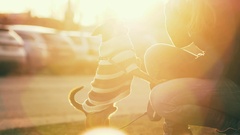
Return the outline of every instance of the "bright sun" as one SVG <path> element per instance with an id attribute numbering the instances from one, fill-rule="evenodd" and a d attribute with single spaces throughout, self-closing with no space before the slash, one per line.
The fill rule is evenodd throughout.
<path id="1" fill-rule="evenodd" d="M 72 8 L 75 14 L 74 19 L 75 20 L 83 25 L 91 25 L 95 23 L 104 16 L 113 15 L 122 19 L 128 20 L 132 21 L 140 18 L 154 5 L 165 0 L 19 0 L 0 0 L 0 12 L 4 12 L 17 13 L 26 11 L 31 10 L 32 14 L 36 16 L 47 17 L 53 17 L 57 19 L 63 19 L 65 11 L 66 11 L 67 3 L 70 2 L 72 3 Z"/>
<path id="2" fill-rule="evenodd" d="M 98 128 L 92 129 L 88 131 L 87 131 L 81 135 L 126 135 L 126 134 L 119 130 L 112 128 L 107 128 L 103 127 L 105 128 Z"/>
<path id="3" fill-rule="evenodd" d="M 155 4 L 162 2 L 163 0 L 117 0 L 81 0 L 80 3 L 81 4 L 80 7 L 81 12 L 85 13 L 82 17 L 83 24 L 88 25 L 95 22 L 94 17 L 95 16 L 100 16 L 105 13 L 106 14 L 124 19 L 128 21 L 131 21 L 136 20 L 142 17 L 151 7 L 152 6 Z"/>
<path id="4" fill-rule="evenodd" d="M 129 20 L 134 20 L 138 19 L 144 15 L 151 7 L 152 6 L 158 2 L 159 0 L 126 0 L 111 0 L 109 4 L 119 17 L 122 18 Z"/>

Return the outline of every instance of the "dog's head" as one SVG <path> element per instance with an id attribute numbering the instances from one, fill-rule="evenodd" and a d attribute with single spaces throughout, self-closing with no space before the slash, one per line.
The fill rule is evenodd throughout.
<path id="1" fill-rule="evenodd" d="M 124 23 L 116 19 L 110 19 L 108 20 L 104 23 L 97 27 L 96 28 L 93 32 L 92 35 L 93 36 L 101 35 L 102 37 L 102 41 L 106 41 L 112 38 L 121 34 L 126 34 L 128 33 L 128 29 L 127 28 L 124 24 Z"/>

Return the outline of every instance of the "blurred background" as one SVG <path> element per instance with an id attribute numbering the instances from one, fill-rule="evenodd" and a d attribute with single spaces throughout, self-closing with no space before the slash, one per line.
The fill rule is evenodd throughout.
<path id="1" fill-rule="evenodd" d="M 159 42 L 170 43 L 164 25 L 163 8 L 164 0 L 147 0 L 143 1 L 133 0 L 20 0 L 7 0 L 9 1 L 0 0 L 0 76 L 17 75 L 24 75 L 47 74 L 53 75 L 86 74 L 94 74 L 97 65 L 98 57 L 98 50 L 101 40 L 100 36 L 91 36 L 91 32 L 95 29 L 94 28 L 102 23 L 107 19 L 114 17 L 125 21 L 129 28 L 131 37 L 139 57 L 143 59 L 144 53 L 149 46 Z"/>
<path id="2" fill-rule="evenodd" d="M 68 101 L 68 94 L 73 87 L 85 86 L 83 90 L 76 95 L 76 100 L 81 103 L 86 99 L 91 86 L 90 84 L 94 76 L 98 60 L 98 49 L 102 39 L 98 36 L 90 36 L 95 28 L 109 18 L 118 18 L 124 21 L 129 28 L 129 34 L 138 56 L 142 61 L 142 69 L 144 69 L 144 64 L 143 59 L 145 51 L 152 45 L 159 43 L 171 43 L 165 27 L 163 7 L 165 0 L 6 0 L 0 0 L 0 133 L 1 135 L 8 129 L 37 126 L 42 125 L 78 121 L 85 119 L 85 116 L 70 105 Z M 123 114 L 127 116 L 122 125 L 129 123 L 132 119 L 136 118 L 135 114 L 141 114 L 146 111 L 150 89 L 149 83 L 138 78 L 134 78 L 132 85 L 133 90 L 128 98 L 123 99 L 117 105 L 119 109 L 115 116 Z M 38 133 L 25 133 L 28 135 L 49 135 L 42 132 L 40 128 L 36 128 Z M 60 135 L 65 133 L 58 129 Z M 15 131 L 13 135 L 18 135 Z M 25 134 L 19 133 L 21 135 Z"/>
<path id="3" fill-rule="evenodd" d="M 35 126 L 54 123 L 79 121 L 84 119 L 84 115 L 75 110 L 69 103 L 67 96 L 72 88 L 83 85 L 85 86 L 84 90 L 79 93 L 75 99 L 82 103 L 86 97 L 97 66 L 98 58 L 98 49 L 102 39 L 98 36 L 90 36 L 95 28 L 109 18 L 118 18 L 124 21 L 129 28 L 129 33 L 136 50 L 138 56 L 142 59 L 147 48 L 154 44 L 159 42 L 170 43 L 164 25 L 163 4 L 165 0 L 66 0 L 0 0 L 0 135 L 2 130 L 11 129 L 21 127 Z M 147 83 L 139 79 L 134 81 L 132 89 L 136 89 L 135 94 L 131 92 L 131 98 L 122 101 L 119 105 L 119 114 L 131 114 L 134 112 L 144 112 L 147 104 L 149 88 Z M 132 114 L 124 123 L 128 123 L 132 118 Z M 131 101 L 138 101 L 138 105 Z"/>

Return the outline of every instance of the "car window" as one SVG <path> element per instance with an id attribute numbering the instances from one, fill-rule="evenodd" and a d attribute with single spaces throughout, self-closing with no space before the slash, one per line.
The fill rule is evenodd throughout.
<path id="1" fill-rule="evenodd" d="M 0 40 L 2 45 L 5 45 L 6 42 L 8 44 L 11 43 L 11 45 L 22 45 L 22 39 L 14 32 L 10 30 L 2 30 L 1 28 L 0 33 Z"/>
<path id="2" fill-rule="evenodd" d="M 70 37 L 72 40 L 76 45 L 80 45 L 80 46 L 84 44 L 81 37 L 70 36 Z"/>
<path id="3" fill-rule="evenodd" d="M 60 35 L 54 34 L 43 34 L 43 37 L 45 40 L 49 45 L 53 45 L 54 43 L 54 45 L 63 46 L 67 46 L 68 44 L 69 43 L 65 41 Z"/>
<path id="4" fill-rule="evenodd" d="M 31 41 L 35 41 L 35 37 L 34 39 L 31 35 L 22 33 L 17 33 L 21 36 L 19 37 L 22 37 L 23 40 Z"/>
<path id="5" fill-rule="evenodd" d="M 14 37 L 11 36 L 8 31 L 0 31 L 0 37 L 1 39 L 10 40 L 15 40 Z"/>

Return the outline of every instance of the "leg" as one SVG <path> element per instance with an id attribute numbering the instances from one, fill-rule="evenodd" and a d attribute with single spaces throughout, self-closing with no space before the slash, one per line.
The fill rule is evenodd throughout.
<path id="1" fill-rule="evenodd" d="M 186 74 L 190 74 L 190 72 L 186 72 L 184 67 L 188 66 L 187 65 L 187 63 L 189 63 L 195 60 L 195 57 L 191 54 L 183 50 L 169 45 L 159 44 L 160 45 L 155 45 L 149 48 L 146 53 L 144 59 L 145 57 L 145 64 L 147 71 L 149 74 L 151 76 L 157 79 L 169 79 L 178 78 L 182 76 L 181 74 L 183 71 L 185 75 L 183 76 L 189 76 Z"/>
<path id="2" fill-rule="evenodd" d="M 235 129 L 239 128 L 237 123 L 239 123 L 239 115 L 240 111 L 239 107 L 240 101 L 240 94 L 239 87 L 228 81 L 224 81 L 219 83 L 216 81 L 199 79 L 189 78 L 182 78 L 169 81 L 154 87 L 150 96 L 150 101 L 153 107 L 157 114 L 164 117 L 168 122 L 167 124 L 178 125 L 189 125 L 187 124 L 216 128 L 221 130 L 230 127 Z"/>
<path id="3" fill-rule="evenodd" d="M 151 46 L 147 51 L 144 57 L 144 61 L 146 69 L 150 76 L 151 76 L 157 79 L 172 79 L 185 77 L 204 78 L 218 78 L 222 71 L 221 61 L 217 61 L 217 56 L 214 55 L 214 52 L 210 57 L 209 54 L 202 57 L 197 58 L 193 55 L 187 52 L 182 49 L 174 47 L 174 46 L 163 44 L 156 44 L 158 45 Z"/>

